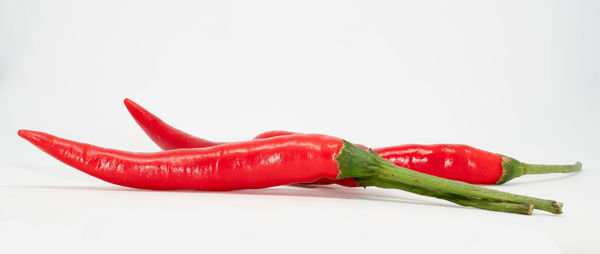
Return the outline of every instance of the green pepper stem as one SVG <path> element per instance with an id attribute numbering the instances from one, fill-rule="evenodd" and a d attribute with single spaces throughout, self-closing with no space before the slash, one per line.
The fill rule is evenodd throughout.
<path id="1" fill-rule="evenodd" d="M 581 162 L 576 162 L 575 164 L 567 165 L 554 165 L 534 164 L 522 163 L 524 168 L 524 175 L 529 174 L 535 174 L 558 173 L 566 173 L 578 171 L 582 168 L 582 166 Z"/>
<path id="2" fill-rule="evenodd" d="M 531 215 L 534 207 L 533 204 L 522 204 L 506 202 L 502 202 L 482 199 L 473 199 L 440 191 L 433 192 L 426 189 L 389 180 L 381 177 L 373 176 L 374 177 L 356 178 L 353 179 L 362 186 L 376 186 L 382 188 L 391 188 L 405 190 L 417 194 L 442 199 L 464 206 L 468 206 L 488 210 Z"/>
<path id="3" fill-rule="evenodd" d="M 502 165 L 503 173 L 499 180 L 495 184 L 501 184 L 518 177 L 523 175 L 530 174 L 562 173 L 566 173 L 573 172 L 580 170 L 582 166 L 580 162 L 570 165 L 553 165 L 531 164 L 523 163 L 511 157 L 503 155 L 499 155 L 502 159 Z"/>
<path id="4" fill-rule="evenodd" d="M 426 190 L 434 195 L 439 192 L 452 194 L 464 197 L 468 199 L 482 199 L 503 202 L 522 204 L 526 205 L 533 204 L 534 208 L 557 214 L 562 213 L 562 203 L 551 200 L 547 200 L 504 192 L 490 189 L 458 181 L 450 180 L 422 173 L 397 166 L 389 161 L 382 158 L 372 151 L 366 151 L 344 140 L 342 149 L 336 158 L 338 165 L 339 173 L 338 178 L 353 177 L 358 178 L 376 176 L 383 179 L 415 187 Z M 387 184 L 381 187 L 390 186 Z"/>

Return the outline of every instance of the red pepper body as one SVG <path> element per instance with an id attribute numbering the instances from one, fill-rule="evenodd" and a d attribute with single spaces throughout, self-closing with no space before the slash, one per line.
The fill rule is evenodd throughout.
<path id="1" fill-rule="evenodd" d="M 444 178 L 472 183 L 483 184 L 494 184 L 498 182 L 503 173 L 502 158 L 497 154 L 478 149 L 465 145 L 450 145 L 446 144 L 428 145 L 420 145 L 413 144 L 409 145 L 404 145 L 374 149 L 373 151 L 382 157 L 392 162 L 396 165 L 424 173 Z"/>
<path id="2" fill-rule="evenodd" d="M 420 145 L 418 144 L 410 144 L 381 148 L 372 150 L 383 158 L 389 160 L 398 166 L 414 170 L 420 172 L 444 178 L 472 183 L 483 184 L 494 184 L 499 181 L 503 173 L 502 158 L 497 154 L 474 148 L 466 145 L 448 144 Z M 276 130 L 264 132 L 258 135 L 253 139 L 261 139 L 294 134 L 294 132 Z M 314 184 L 331 184 L 335 183 L 345 186 L 357 186 L 354 182 L 349 179 L 329 180 L 331 179 L 324 179 L 314 182 Z M 359 146 L 366 149 L 366 147 L 359 145 Z"/>
<path id="3" fill-rule="evenodd" d="M 494 184 L 498 182 L 503 174 L 502 159 L 500 155 L 464 145 L 451 145 L 441 144 L 439 145 L 405 145 L 374 149 L 382 157 L 391 161 L 396 165 L 424 173 L 453 180 L 458 180 L 475 184 Z M 162 121 L 156 116 L 126 98 L 125 103 L 128 109 L 137 122 L 150 137 L 163 149 L 169 149 L 193 147 L 209 147 L 213 144 L 224 144 L 204 140 L 175 129 Z M 258 135 L 253 139 L 265 139 L 294 134 L 294 132 L 275 130 L 277 131 L 268 131 Z M 332 180 L 328 178 L 314 182 L 316 184 L 329 184 L 334 183 L 345 186 L 359 186 L 350 179 Z"/>
<path id="4" fill-rule="evenodd" d="M 57 159 L 81 171 L 105 181 L 119 185 L 136 188 L 166 190 L 172 189 L 225 190 L 263 188 L 294 183 L 311 182 L 324 178 L 334 180 L 339 173 L 336 158 L 342 146 L 342 139 L 323 135 L 298 134 L 238 143 L 231 143 L 200 149 L 182 149 L 170 150 L 154 153 L 136 153 L 104 148 L 60 138 L 40 132 L 20 130 L 19 135 Z"/>

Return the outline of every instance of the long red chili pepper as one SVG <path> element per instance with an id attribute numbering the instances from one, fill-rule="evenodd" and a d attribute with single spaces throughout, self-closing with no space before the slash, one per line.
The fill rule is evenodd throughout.
<path id="1" fill-rule="evenodd" d="M 547 200 L 497 191 L 457 181 L 440 178 L 399 167 L 371 152 L 335 137 L 313 134 L 296 134 L 242 142 L 225 144 L 206 148 L 168 150 L 154 153 L 136 153 L 104 148 L 82 143 L 71 141 L 40 132 L 20 130 L 19 135 L 50 155 L 63 162 L 88 174 L 108 182 L 129 187 L 161 190 L 184 189 L 207 190 L 233 190 L 255 188 L 263 188 L 280 185 L 315 181 L 319 179 L 340 179 L 352 177 L 360 186 L 375 186 L 400 189 L 423 195 L 444 199 L 463 205 L 492 210 L 526 214 L 531 214 L 533 208 L 555 213 L 562 213 L 562 203 L 551 200 Z"/>
<path id="2" fill-rule="evenodd" d="M 272 140 L 265 139 L 248 142 L 233 143 L 201 149 L 185 149 L 169 150 L 157 153 L 135 153 L 103 148 L 63 139 L 39 132 L 21 130 L 18 134 L 49 154 L 65 163 L 86 173 L 111 183 L 129 187 L 149 189 L 178 189 L 223 190 L 262 188 L 292 183 L 311 182 L 321 178 L 335 179 L 339 173 L 334 159 L 342 145 L 341 139 L 320 135 L 291 135 Z"/>
<path id="3" fill-rule="evenodd" d="M 523 163 L 513 158 L 485 151 L 465 145 L 446 144 L 428 145 L 420 145 L 413 144 L 373 149 L 377 154 L 399 166 L 435 176 L 477 184 L 500 184 L 525 174 L 563 173 L 576 171 L 582 168 L 580 162 L 570 165 L 544 165 Z M 199 138 L 179 130 L 169 125 L 145 109 L 129 99 L 125 99 L 124 103 L 136 122 L 155 143 L 165 150 L 181 148 L 200 148 L 223 144 L 218 142 L 214 142 Z M 296 134 L 287 131 L 268 131 L 257 136 L 253 139 L 262 139 L 285 135 Z M 313 183 L 326 184 L 334 183 L 346 186 L 358 186 L 349 179 L 337 180 L 322 179 Z"/>

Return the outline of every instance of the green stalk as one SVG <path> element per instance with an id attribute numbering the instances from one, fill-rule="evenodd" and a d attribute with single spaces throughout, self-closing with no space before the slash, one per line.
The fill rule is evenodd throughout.
<path id="1" fill-rule="evenodd" d="M 553 165 L 535 164 L 531 164 L 523 163 L 511 157 L 500 155 L 502 159 L 502 163 L 503 173 L 500 179 L 496 184 L 501 184 L 520 176 L 530 174 L 536 174 L 559 173 L 566 173 L 575 172 L 580 170 L 582 166 L 581 162 L 576 162 L 575 164 L 567 165 Z"/>
<path id="2" fill-rule="evenodd" d="M 488 210 L 522 214 L 527 215 L 531 215 L 534 207 L 532 204 L 520 204 L 507 202 L 503 202 L 481 199 L 473 199 L 440 191 L 433 192 L 426 189 L 389 180 L 381 177 L 373 176 L 374 177 L 356 178 L 353 179 L 362 186 L 376 186 L 382 188 L 388 188 L 399 189 L 421 195 L 442 199 L 464 206 L 468 206 Z"/>
<path id="3" fill-rule="evenodd" d="M 570 165 L 552 165 L 536 164 L 532 164 L 522 163 L 524 167 L 524 175 L 529 174 L 536 174 L 559 173 L 566 173 L 573 172 L 577 171 L 581 169 L 582 165 L 579 161 L 574 164 Z"/>
<path id="4" fill-rule="evenodd" d="M 503 192 L 482 187 L 458 181 L 450 180 L 422 173 L 397 166 L 389 161 L 382 158 L 372 151 L 366 151 L 344 140 L 342 149 L 336 158 L 338 165 L 339 172 L 338 178 L 355 177 L 355 178 L 375 176 L 391 181 L 424 189 L 428 191 L 434 195 L 439 192 L 453 194 L 471 199 L 483 199 L 528 205 L 533 204 L 534 208 L 557 214 L 562 213 L 562 203 L 551 200 L 547 200 Z"/>

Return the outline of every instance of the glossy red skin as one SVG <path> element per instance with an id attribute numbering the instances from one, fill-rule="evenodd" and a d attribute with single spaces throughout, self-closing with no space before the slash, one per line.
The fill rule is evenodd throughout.
<path id="1" fill-rule="evenodd" d="M 382 157 L 401 167 L 444 178 L 478 184 L 496 184 L 503 174 L 502 159 L 499 155 L 471 147 L 466 145 L 448 144 L 424 145 L 410 144 L 397 146 L 374 149 L 373 151 Z"/>
<path id="2" fill-rule="evenodd" d="M 464 145 L 439 144 L 437 145 L 405 145 L 374 149 L 380 156 L 391 161 L 396 165 L 424 173 L 453 180 L 457 180 L 475 184 L 496 184 L 503 174 L 502 161 L 500 155 Z M 224 144 L 198 138 L 186 133 L 181 137 L 178 133 L 184 133 L 167 124 L 140 106 L 127 99 L 125 104 L 136 121 L 153 140 L 160 140 L 157 144 L 164 149 L 178 148 L 178 144 L 185 143 L 187 147 L 210 147 L 212 143 L 217 144 Z M 350 178 L 334 180 L 324 179 L 312 183 L 317 184 L 329 184 L 333 183 L 345 186 L 353 187 L 360 186 Z M 266 139 L 281 136 L 295 134 L 294 132 L 277 130 L 268 131 L 258 135 L 253 139 Z"/>
<path id="3" fill-rule="evenodd" d="M 164 150 L 169 150 L 183 148 L 200 148 L 218 145 L 224 143 L 214 142 L 196 137 L 187 133 L 172 127 L 163 121 L 134 102 L 125 98 L 124 103 L 130 113 L 138 124 L 156 144 Z"/>
<path id="4" fill-rule="evenodd" d="M 146 189 L 166 190 L 181 189 L 220 191 L 244 189 L 255 189 L 295 183 L 313 182 L 323 178 L 334 180 L 339 173 L 336 158 L 342 146 L 342 140 L 334 137 L 314 134 L 297 134 L 237 143 L 232 143 L 200 149 L 182 149 L 170 150 L 153 153 L 136 153 L 104 148 L 59 138 L 42 132 L 20 130 L 19 135 L 55 158 L 81 171 L 105 181 L 122 186 Z"/>
<path id="5" fill-rule="evenodd" d="M 494 184 L 499 180 L 503 173 L 502 160 L 497 154 L 474 148 L 466 145 L 448 144 L 422 145 L 414 144 L 396 146 L 374 149 L 374 152 L 398 166 L 424 173 L 444 178 L 472 183 L 483 184 Z M 353 187 L 358 185 L 350 178 L 333 180 L 327 179 L 322 179 L 312 184 L 336 184 Z M 255 139 L 276 137 L 277 136 L 295 134 L 292 132 L 276 130 L 277 131 L 268 131 L 258 135 Z"/>

